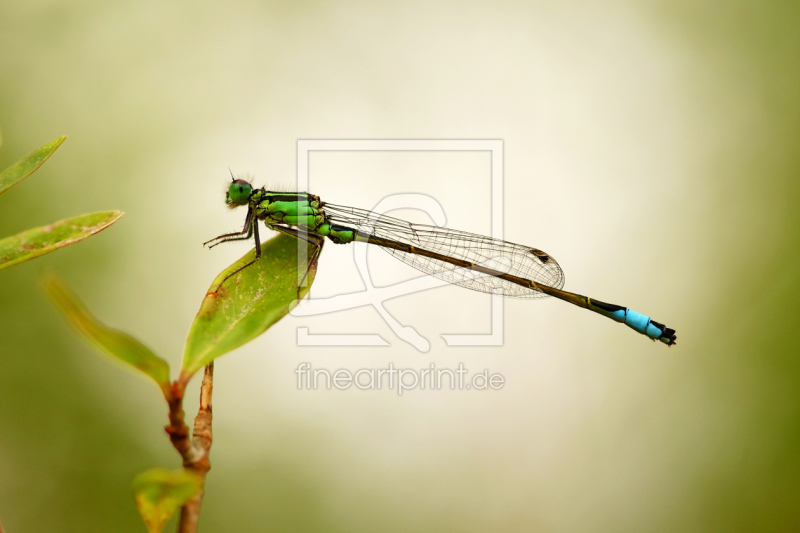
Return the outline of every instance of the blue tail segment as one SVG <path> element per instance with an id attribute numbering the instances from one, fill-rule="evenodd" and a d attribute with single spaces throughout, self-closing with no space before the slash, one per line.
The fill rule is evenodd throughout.
<path id="1" fill-rule="evenodd" d="M 676 344 L 676 333 L 674 329 L 668 328 L 664 325 L 653 320 L 647 316 L 624 307 L 588 298 L 589 309 L 618 322 L 623 323 L 638 332 L 654 340 L 658 340 L 670 346 Z"/>

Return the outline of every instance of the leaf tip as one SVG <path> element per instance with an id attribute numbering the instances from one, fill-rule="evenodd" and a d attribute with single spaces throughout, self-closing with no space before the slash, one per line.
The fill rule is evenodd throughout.
<path id="1" fill-rule="evenodd" d="M 115 360 L 123 363 L 125 368 L 134 368 L 154 380 L 168 401 L 170 396 L 169 364 L 138 340 L 127 333 L 108 327 L 92 315 L 78 297 L 55 274 L 44 274 L 40 280 L 42 290 L 61 312 L 73 328 L 88 341 Z"/>

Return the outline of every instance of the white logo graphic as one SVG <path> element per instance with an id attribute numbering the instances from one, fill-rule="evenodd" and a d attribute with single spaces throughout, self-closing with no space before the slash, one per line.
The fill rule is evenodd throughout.
<path id="1" fill-rule="evenodd" d="M 492 224 L 491 236 L 502 240 L 502 224 L 503 144 L 502 140 L 298 140 L 298 168 L 297 191 L 309 191 L 308 153 L 316 150 L 335 151 L 490 151 L 492 158 L 491 172 Z M 428 352 L 431 344 L 412 327 L 400 324 L 383 306 L 383 301 L 448 284 L 431 276 L 424 276 L 385 287 L 377 287 L 373 285 L 367 262 L 367 243 L 356 242 L 349 245 L 353 247 L 356 265 L 366 287 L 364 291 L 338 295 L 330 298 L 314 299 L 310 293 L 290 314 L 296 317 L 311 316 L 332 313 L 369 305 L 374 307 L 397 336 L 422 352 Z M 441 334 L 448 346 L 502 346 L 503 336 L 503 296 L 496 294 L 491 297 L 492 321 L 490 334 Z M 372 210 L 379 214 L 398 209 L 417 209 L 426 212 L 436 226 L 444 226 L 446 221 L 442 206 L 433 198 L 424 194 L 399 194 L 385 197 Z M 377 334 L 310 334 L 307 327 L 299 327 L 297 341 L 299 346 L 385 346 L 390 344 Z M 307 250 L 301 242 L 297 250 Z"/>

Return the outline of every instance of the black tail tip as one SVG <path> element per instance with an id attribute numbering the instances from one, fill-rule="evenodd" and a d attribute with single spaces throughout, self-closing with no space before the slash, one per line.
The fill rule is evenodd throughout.
<path id="1" fill-rule="evenodd" d="M 665 328 L 659 340 L 665 343 L 669 347 L 670 347 L 676 344 L 676 340 L 677 338 L 675 330 L 669 328 Z"/>
<path id="2" fill-rule="evenodd" d="M 651 324 L 655 326 L 661 330 L 661 334 L 658 340 L 666 344 L 670 347 L 676 344 L 676 332 L 674 329 L 668 328 L 664 325 L 655 321 L 651 321 Z"/>

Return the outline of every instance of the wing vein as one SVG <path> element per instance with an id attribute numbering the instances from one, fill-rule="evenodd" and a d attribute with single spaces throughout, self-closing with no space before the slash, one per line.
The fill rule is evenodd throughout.
<path id="1" fill-rule="evenodd" d="M 353 228 L 361 233 L 386 239 L 471 263 L 496 271 L 533 281 L 538 284 L 561 289 L 565 281 L 563 270 L 551 256 L 537 249 L 488 237 L 440 227 L 410 223 L 402 220 L 361 209 L 326 203 L 322 207 L 332 223 Z M 491 293 L 496 291 L 506 296 L 529 299 L 544 298 L 548 296 L 537 289 L 520 285 L 501 278 L 452 264 L 440 259 L 381 246 L 383 250 L 407 264 L 423 272 L 453 284 L 477 291 Z"/>

